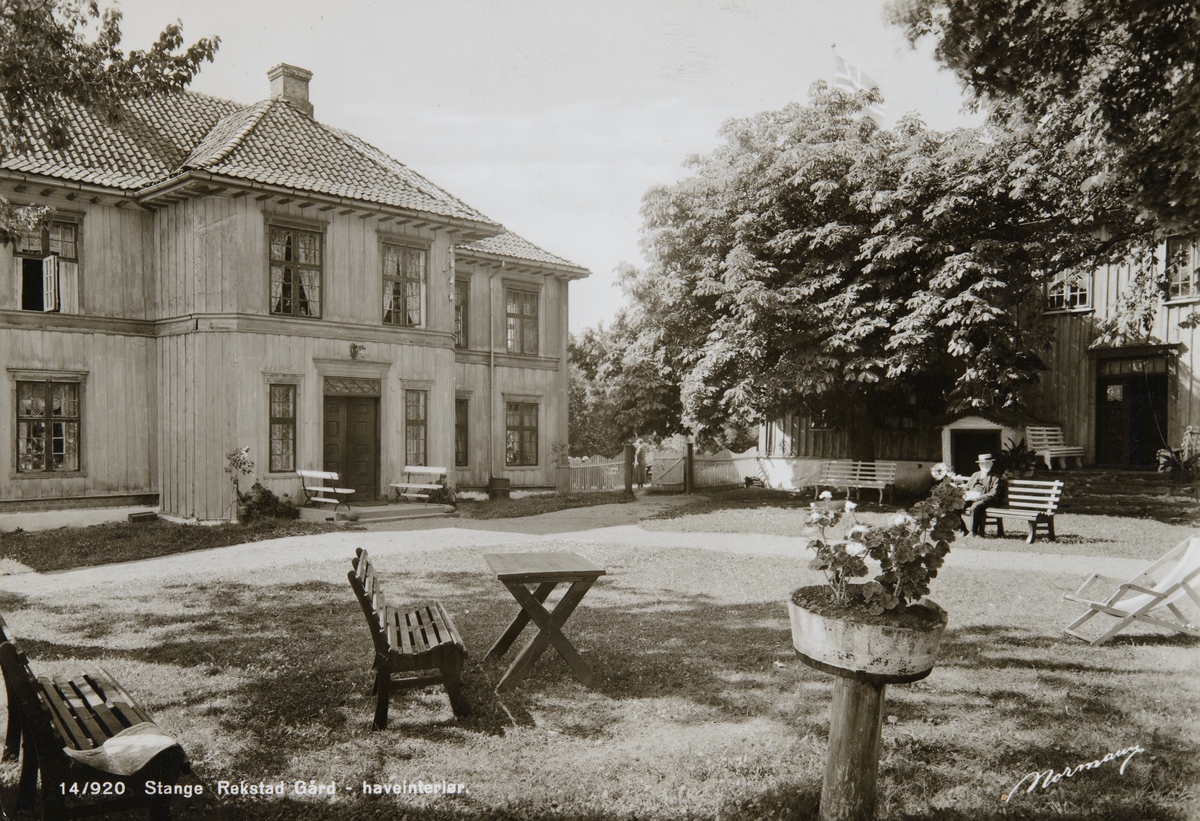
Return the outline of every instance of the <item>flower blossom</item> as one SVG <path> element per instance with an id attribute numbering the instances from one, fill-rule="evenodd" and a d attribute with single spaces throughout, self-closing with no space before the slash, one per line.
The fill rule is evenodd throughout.
<path id="1" fill-rule="evenodd" d="M 832 493 L 829 491 L 822 491 L 819 497 L 822 500 L 832 500 Z"/>

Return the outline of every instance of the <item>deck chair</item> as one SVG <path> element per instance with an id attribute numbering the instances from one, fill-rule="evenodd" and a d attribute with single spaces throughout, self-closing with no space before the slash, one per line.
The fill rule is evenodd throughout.
<path id="1" fill-rule="evenodd" d="M 1064 633 L 1096 645 L 1102 644 L 1134 622 L 1138 621 L 1194 636 L 1200 637 L 1200 627 L 1186 618 L 1177 603 L 1186 596 L 1200 610 L 1200 536 L 1192 536 L 1126 583 L 1098 574 L 1091 575 L 1074 594 L 1066 594 L 1063 598 L 1087 605 L 1089 610 L 1066 628 Z M 1077 633 L 1077 628 L 1101 612 L 1119 619 L 1117 624 L 1094 640 Z M 1089 597 L 1088 589 L 1098 582 L 1116 586 L 1117 590 L 1107 598 L 1100 600 Z M 1162 619 L 1164 607 L 1175 620 Z M 1161 581 L 1155 581 L 1155 573 L 1162 575 Z"/>

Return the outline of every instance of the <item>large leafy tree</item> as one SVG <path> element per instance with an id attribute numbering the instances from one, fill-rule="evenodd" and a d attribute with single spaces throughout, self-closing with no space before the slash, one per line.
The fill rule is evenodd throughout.
<path id="1" fill-rule="evenodd" d="M 1200 224 L 1200 77 L 1200 9 L 1193 0 L 1158 0 L 1151 2 L 1109 0 L 893 0 L 889 13 L 914 42 L 928 35 L 936 39 L 936 57 L 955 72 L 979 103 L 986 105 L 1001 99 L 1012 105 L 998 110 L 1069 136 L 1071 155 L 1087 172 L 1081 182 L 1086 186 L 1110 185 L 1173 231 Z"/>
<path id="2" fill-rule="evenodd" d="M 585 330 L 570 340 L 569 355 L 571 370 L 570 408 L 571 455 L 614 454 L 625 443 L 637 437 L 664 437 L 681 431 L 679 381 L 664 343 L 662 331 L 636 300 L 618 314 L 611 326 Z M 620 274 L 628 294 L 634 270 L 624 267 Z"/>
<path id="3" fill-rule="evenodd" d="M 1035 130 L 979 129 L 938 133 L 910 114 L 894 130 L 882 130 L 860 113 L 872 93 L 852 97 L 817 83 L 809 103 L 726 123 L 723 144 L 709 156 L 691 158 L 692 176 L 648 192 L 643 209 L 649 267 L 635 276 L 634 301 L 659 333 L 659 345 L 680 377 L 683 418 L 688 427 L 707 432 L 790 408 L 850 427 L 861 458 L 870 458 L 871 426 L 900 407 L 936 413 L 949 408 L 1019 408 L 1023 389 L 1037 378 L 1047 337 L 1039 321 L 1042 287 L 1047 278 L 1083 272 L 1100 260 L 1146 255 L 1149 230 L 1101 190 L 1081 192 L 1082 172 L 1065 161 L 1065 146 L 1041 143 Z"/>
<path id="4" fill-rule="evenodd" d="M 111 8 L 101 11 L 95 0 L 0 0 L 0 156 L 29 148 L 34 137 L 60 148 L 68 138 L 68 126 L 74 104 L 92 109 L 111 119 L 119 117 L 122 100 L 185 88 L 205 62 L 211 61 L 219 45 L 218 37 L 204 38 L 185 48 L 180 22 L 168 25 L 149 49 L 125 52 L 121 48 L 121 11 Z M 44 209 L 14 207 L 0 197 L 0 241 L 8 242 L 14 233 L 30 228 L 45 216 Z"/>

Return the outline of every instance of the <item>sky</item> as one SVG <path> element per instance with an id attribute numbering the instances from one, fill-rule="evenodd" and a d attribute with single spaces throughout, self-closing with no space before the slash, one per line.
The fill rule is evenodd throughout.
<path id="1" fill-rule="evenodd" d="M 574 333 L 612 320 L 623 301 L 614 270 L 623 262 L 642 268 L 640 205 L 646 190 L 684 178 L 686 157 L 714 150 L 722 122 L 806 100 L 811 83 L 832 78 L 832 51 L 877 80 L 887 104 L 886 127 L 914 109 L 935 129 L 977 125 L 982 117 L 963 111 L 964 96 L 951 73 L 939 69 L 927 46 L 913 50 L 898 28 L 885 23 L 881 0 L 343 0 L 122 0 L 124 48 L 146 48 L 166 23 L 179 19 L 188 42 L 210 34 L 221 37 L 221 48 L 190 88 L 246 104 L 268 97 L 267 69 L 283 61 L 313 71 L 309 94 L 317 120 L 355 133 L 541 248 L 589 269 L 593 275 L 570 286 L 570 328 Z"/>

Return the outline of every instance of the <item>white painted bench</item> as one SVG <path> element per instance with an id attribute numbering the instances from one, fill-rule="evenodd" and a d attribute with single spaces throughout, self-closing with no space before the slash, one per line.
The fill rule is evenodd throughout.
<path id="1" fill-rule="evenodd" d="M 1065 468 L 1067 458 L 1074 458 L 1077 467 L 1082 467 L 1082 458 L 1086 449 L 1082 446 L 1066 446 L 1062 428 L 1055 426 L 1028 426 L 1026 430 L 1026 439 L 1029 450 L 1043 459 L 1048 469 L 1054 469 L 1053 460 L 1057 458 L 1062 460 Z"/>
<path id="2" fill-rule="evenodd" d="M 418 499 L 428 500 L 429 492 L 443 488 L 447 473 L 447 469 L 443 467 L 419 466 L 411 466 L 407 465 L 402 468 L 403 476 L 402 481 L 390 483 L 390 487 L 396 490 L 398 498 L 402 497 L 407 500 Z"/>
<path id="3" fill-rule="evenodd" d="M 894 485 L 897 463 L 893 461 L 864 462 L 845 460 L 833 460 L 824 464 L 814 487 L 814 499 L 822 487 L 846 488 L 847 496 L 851 487 L 857 490 L 865 487 L 879 490 L 881 504 L 882 502 L 884 489 Z"/>
<path id="4" fill-rule="evenodd" d="M 985 529 L 987 524 L 995 524 L 1000 538 L 1004 535 L 1003 519 L 1008 518 L 1019 518 L 1026 521 L 1028 530 L 1027 543 L 1032 544 L 1036 537 L 1038 526 L 1045 527 L 1050 541 L 1056 541 L 1054 518 L 1062 493 L 1064 482 L 1014 479 L 1007 482 L 1007 489 L 1005 507 L 988 508 L 986 512 Z"/>
<path id="5" fill-rule="evenodd" d="M 340 480 L 337 472 L 304 470 L 296 471 L 302 480 L 306 503 L 325 504 L 333 504 L 335 513 L 339 505 L 345 505 L 349 512 L 350 506 L 346 497 L 355 493 L 355 489 L 337 487 L 336 483 Z M 334 486 L 326 486 L 325 481 L 333 482 Z"/>

